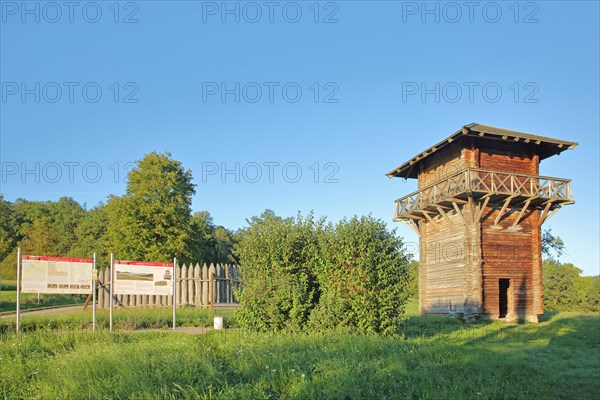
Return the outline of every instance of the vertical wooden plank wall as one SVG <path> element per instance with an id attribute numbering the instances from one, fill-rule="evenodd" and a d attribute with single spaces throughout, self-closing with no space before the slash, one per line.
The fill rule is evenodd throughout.
<path id="1" fill-rule="evenodd" d="M 183 264 L 178 266 L 177 277 L 177 305 L 184 306 L 206 307 L 215 304 L 237 304 L 233 290 L 240 287 L 240 281 L 239 274 L 235 266 L 224 264 L 203 264 L 202 268 L 198 263 L 194 264 Z M 127 307 L 156 307 L 172 305 L 172 296 L 156 295 L 116 295 L 114 303 Z M 110 277 L 109 270 L 105 269 L 99 272 L 98 308 L 109 308 L 109 287 Z"/>

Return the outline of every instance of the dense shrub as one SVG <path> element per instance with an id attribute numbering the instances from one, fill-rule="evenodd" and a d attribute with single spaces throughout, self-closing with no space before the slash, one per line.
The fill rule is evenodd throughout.
<path id="1" fill-rule="evenodd" d="M 324 230 L 322 221 L 315 222 L 311 216 L 305 219 L 281 218 L 270 212 L 265 212 L 259 217 L 253 217 L 250 222 L 250 227 L 238 233 L 238 242 L 233 251 L 240 261 L 240 270 L 245 288 L 238 294 L 238 298 L 243 307 L 238 311 L 238 318 L 242 326 L 264 331 L 291 330 L 300 330 L 307 322 L 311 311 L 318 298 L 318 287 L 316 282 L 315 267 L 319 262 L 319 242 L 316 232 Z"/>
<path id="2" fill-rule="evenodd" d="M 409 258 L 402 253 L 402 241 L 395 236 L 395 232 L 389 232 L 382 221 L 369 217 L 357 217 L 334 224 L 325 224 L 323 220 L 315 221 L 312 216 L 282 219 L 271 212 L 265 212 L 259 217 L 251 218 L 249 227 L 240 232 L 234 251 L 240 262 L 244 289 L 238 294 L 242 308 L 238 311 L 238 321 L 242 327 L 263 331 L 298 330 L 350 330 L 364 333 L 395 334 L 402 324 L 404 305 L 407 301 L 409 277 L 408 270 Z"/>

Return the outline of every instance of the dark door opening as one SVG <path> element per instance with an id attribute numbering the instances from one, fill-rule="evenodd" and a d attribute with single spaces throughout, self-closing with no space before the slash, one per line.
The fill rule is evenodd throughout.
<path id="1" fill-rule="evenodd" d="M 510 284 L 510 279 L 500 279 L 499 282 L 499 318 L 505 318 L 508 313 L 509 290 Z"/>

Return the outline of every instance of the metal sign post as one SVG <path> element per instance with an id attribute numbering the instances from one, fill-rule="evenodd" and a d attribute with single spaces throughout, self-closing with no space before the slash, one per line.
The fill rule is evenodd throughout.
<path id="1" fill-rule="evenodd" d="M 21 249 L 19 246 L 17 256 L 17 278 L 16 309 L 16 332 L 19 333 L 20 329 L 20 303 L 21 281 L 22 258 Z"/>
<path id="2" fill-rule="evenodd" d="M 113 253 L 111 253 L 110 258 L 110 275 L 109 306 L 109 330 L 112 331 L 113 327 L 113 308 L 114 286 L 114 257 Z"/>
<path id="3" fill-rule="evenodd" d="M 97 322 L 96 318 L 97 296 L 96 292 L 97 290 L 97 281 L 98 275 L 96 258 L 96 254 L 94 251 L 93 256 L 93 271 L 92 269 L 93 274 L 92 295 L 93 300 L 92 301 L 92 315 L 93 319 L 92 326 L 92 330 L 95 331 Z"/>
<path id="4" fill-rule="evenodd" d="M 173 265 L 173 272 L 172 276 L 173 284 L 173 320 L 172 327 L 173 331 L 175 331 L 176 325 L 176 304 L 177 300 L 176 295 L 177 277 L 176 279 L 177 273 L 177 260 L 178 259 L 174 258 Z"/>

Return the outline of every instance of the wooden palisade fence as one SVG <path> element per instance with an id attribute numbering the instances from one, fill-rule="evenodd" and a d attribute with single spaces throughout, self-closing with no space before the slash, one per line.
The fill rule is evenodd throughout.
<path id="1" fill-rule="evenodd" d="M 234 306 L 238 304 L 233 290 L 240 287 L 240 278 L 239 273 L 235 266 L 226 264 L 204 264 L 201 268 L 200 264 L 177 265 L 177 300 L 177 306 L 211 307 L 217 305 L 227 305 Z M 172 295 L 115 295 L 115 305 L 127 307 L 151 307 L 172 306 Z M 98 308 L 109 308 L 109 290 L 110 274 L 109 269 L 99 271 Z"/>

